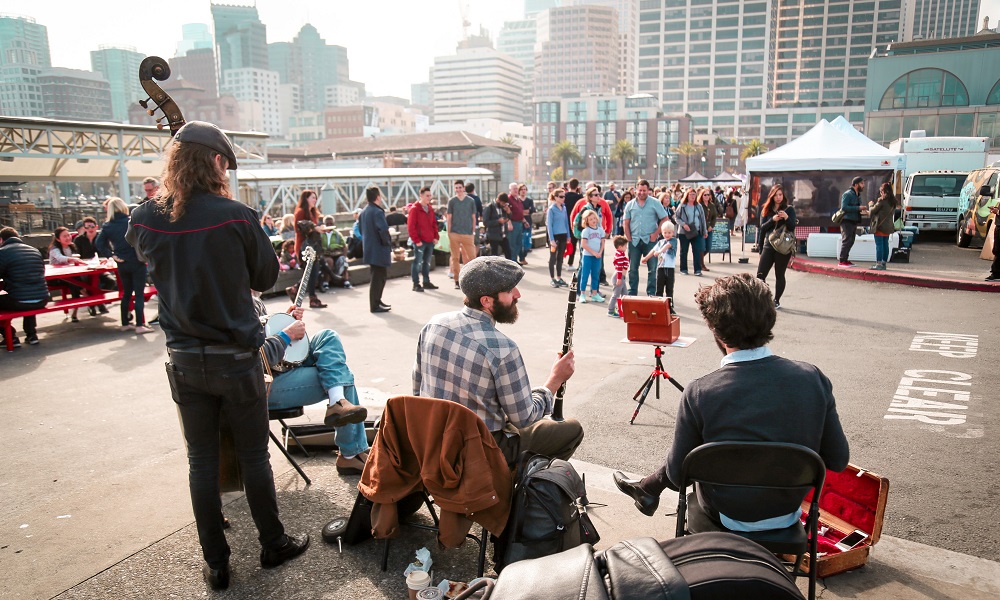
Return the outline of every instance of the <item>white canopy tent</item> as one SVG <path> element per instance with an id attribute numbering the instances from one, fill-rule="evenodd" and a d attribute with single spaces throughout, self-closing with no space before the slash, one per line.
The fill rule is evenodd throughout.
<path id="1" fill-rule="evenodd" d="M 845 122 L 856 133 L 852 134 L 824 119 L 802 136 L 776 149 L 746 160 L 748 174 L 798 171 L 901 170 L 905 167 L 905 155 L 894 152 L 869 139 Z"/>

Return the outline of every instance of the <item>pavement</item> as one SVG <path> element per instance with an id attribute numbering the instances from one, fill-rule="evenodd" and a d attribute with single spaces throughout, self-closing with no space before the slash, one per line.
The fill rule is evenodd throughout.
<path id="1" fill-rule="evenodd" d="M 87 317 L 72 325 L 59 314 L 39 317 L 42 343 L 1 357 L 0 438 L 0 505 L 0 598 L 184 598 L 217 596 L 200 579 L 201 557 L 187 493 L 185 457 L 175 414 L 163 376 L 163 332 L 139 336 L 121 334 L 115 327 L 116 306 L 109 317 Z M 387 573 L 378 569 L 379 544 L 371 541 L 341 549 L 324 543 L 319 532 L 327 521 L 350 512 L 358 478 L 338 476 L 331 451 L 298 458 L 313 482 L 308 487 L 277 451 L 271 455 L 282 518 L 290 532 L 310 532 L 313 546 L 302 556 L 278 569 L 260 569 L 256 533 L 243 494 L 224 495 L 225 513 L 233 524 L 227 535 L 232 547 L 233 582 L 222 598 L 404 598 L 403 570 L 419 547 L 429 547 L 434 559 L 434 579 L 469 580 L 475 576 L 475 550 L 470 543 L 455 551 L 438 551 L 432 535 L 407 529 L 392 545 Z M 645 517 L 613 486 L 613 467 L 645 472 L 662 457 L 677 391 L 665 389 L 665 401 L 648 401 L 635 427 L 620 428 L 632 409 L 606 395 L 609 388 L 630 397 L 635 381 L 648 373 L 651 352 L 605 343 L 621 326 L 598 309 L 587 305 L 577 310 L 577 369 L 567 401 L 567 416 L 581 416 L 589 435 L 574 462 L 586 480 L 593 519 L 602 537 L 598 549 L 638 536 L 673 538 L 675 497 L 665 493 L 655 517 Z M 334 328 L 342 336 L 365 403 L 375 407 L 390 396 L 407 393 L 416 334 L 432 313 L 456 309 L 460 300 L 439 268 L 431 274 L 442 290 L 412 295 L 408 278 L 389 280 L 384 298 L 395 307 L 386 315 L 368 314 L 366 287 L 326 295 L 330 309 L 309 312 L 310 326 Z M 884 534 L 864 567 L 820 581 L 820 598 L 929 599 L 1000 597 L 1000 562 Z M 560 342 L 566 293 L 550 289 L 540 253 L 534 252 L 522 286 L 522 318 L 510 333 L 521 345 L 532 381 L 542 379 Z M 908 267 L 923 275 L 970 281 L 980 277 L 987 262 L 953 245 L 916 243 Z M 666 362 L 682 383 L 704 370 L 711 343 L 701 340 Z M 755 265 L 723 264 L 715 256 L 711 276 L 754 269 Z M 311 406 L 299 422 L 319 422 L 322 406 Z M 693 317 L 685 323 L 685 335 L 706 336 Z M 685 295 L 701 280 L 691 277 L 681 283 Z M 612 410 L 618 429 L 594 406 Z M 269 310 L 280 310 L 287 300 L 271 298 Z M 682 306 L 682 316 L 694 316 L 689 307 Z M 893 491 L 887 515 L 896 508 Z"/>

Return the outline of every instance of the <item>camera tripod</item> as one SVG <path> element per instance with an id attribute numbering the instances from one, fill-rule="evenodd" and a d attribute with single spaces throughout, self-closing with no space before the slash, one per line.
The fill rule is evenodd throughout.
<path id="1" fill-rule="evenodd" d="M 683 386 L 668 373 L 663 367 L 662 358 L 663 351 L 660 345 L 656 345 L 654 349 L 655 361 L 655 365 L 652 371 L 637 392 L 633 395 L 633 400 L 638 400 L 638 403 L 632 416 L 629 422 L 632 425 L 644 403 L 651 388 L 655 385 L 656 389 L 656 398 L 660 399 L 660 377 L 664 378 L 676 387 L 679 391 L 684 392 Z"/>

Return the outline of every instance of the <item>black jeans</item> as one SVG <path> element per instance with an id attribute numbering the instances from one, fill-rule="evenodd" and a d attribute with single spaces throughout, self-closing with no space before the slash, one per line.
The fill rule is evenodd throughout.
<path id="1" fill-rule="evenodd" d="M 136 262 L 120 262 L 117 271 L 122 287 L 122 297 L 120 305 L 121 322 L 123 326 L 128 324 L 128 317 L 131 300 L 134 294 L 135 326 L 145 325 L 144 310 L 144 291 L 147 275 L 147 264 Z"/>
<path id="2" fill-rule="evenodd" d="M 757 276 L 760 280 L 765 281 L 773 265 L 775 272 L 776 282 L 774 290 L 774 299 L 776 303 L 779 302 L 785 288 L 785 274 L 791 258 L 791 254 L 782 254 L 776 251 L 765 238 L 762 243 L 762 250 L 758 265 Z"/>
<path id="3" fill-rule="evenodd" d="M 316 297 L 316 289 L 320 273 L 320 265 L 314 262 L 314 266 L 306 282 L 306 289 L 308 297 L 312 298 Z M 302 256 L 301 249 L 298 258 L 298 262 L 299 268 L 304 268 L 306 263 Z M 305 246 L 301 248 L 304 250 Z"/>
<path id="4" fill-rule="evenodd" d="M 488 240 L 490 247 L 490 254 L 494 256 L 503 256 L 506 258 L 511 259 L 511 250 L 509 242 L 507 238 L 504 238 L 499 240 Z"/>
<path id="5" fill-rule="evenodd" d="M 846 220 L 841 222 L 841 243 L 839 257 L 839 262 L 849 262 L 849 254 L 855 242 L 856 234 L 858 223 Z M 765 239 L 761 246 L 769 246 Z"/>
<path id="6" fill-rule="evenodd" d="M 387 278 L 387 268 L 370 264 L 371 278 L 369 293 L 370 310 L 373 311 L 382 304 L 382 296 Z"/>
<path id="7" fill-rule="evenodd" d="M 563 263 L 563 259 L 567 244 L 567 234 L 554 234 L 553 236 L 556 246 L 555 252 L 551 248 L 551 242 L 549 248 L 550 252 L 549 261 L 549 268 L 550 278 L 554 279 L 561 278 L 561 274 Z"/>
<path id="8" fill-rule="evenodd" d="M 257 352 L 248 351 L 242 355 L 185 353 L 171 351 L 166 369 L 173 399 L 177 405 L 188 454 L 190 494 L 199 537 L 205 561 L 214 569 L 225 565 L 230 555 L 230 549 L 224 533 L 219 481 L 220 421 L 225 419 L 231 428 L 244 483 L 246 496 L 262 547 L 272 549 L 279 547 L 287 540 L 280 520 L 268 450 L 269 425 L 261 359 Z"/>
<path id="9" fill-rule="evenodd" d="M 0 310 L 10 311 L 21 310 L 31 310 L 44 307 L 48 303 L 48 299 L 32 303 L 23 303 L 13 299 L 8 293 L 0 294 Z M 23 317 L 22 325 L 25 335 L 29 337 L 37 335 L 36 324 L 36 315 Z M 12 321 L 11 326 L 12 336 L 16 337 L 16 330 Z M 3 330 L 0 330 L 1 335 Z"/>
<path id="10" fill-rule="evenodd" d="M 670 298 L 670 306 L 672 312 L 675 309 L 673 300 L 675 279 L 675 269 L 671 267 L 666 268 L 657 268 L 656 275 L 656 297 L 666 297 Z"/>

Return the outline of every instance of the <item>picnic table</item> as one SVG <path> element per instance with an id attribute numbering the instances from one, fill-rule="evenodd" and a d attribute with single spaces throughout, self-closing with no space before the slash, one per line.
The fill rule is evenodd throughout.
<path id="1" fill-rule="evenodd" d="M 117 264 L 112 260 L 103 260 L 84 265 L 72 265 L 58 266 L 49 264 L 45 265 L 45 280 L 53 299 L 42 308 L 10 311 L 0 311 L 0 326 L 3 330 L 8 352 L 13 350 L 12 320 L 21 317 L 62 311 L 67 312 L 72 309 L 101 305 L 122 300 L 122 290 L 120 280 L 116 291 L 101 290 L 101 275 L 107 273 L 117 273 Z M 148 300 L 157 293 L 154 286 L 145 286 L 144 299 Z M 87 294 L 76 298 L 71 295 L 74 286 L 82 289 Z"/>

